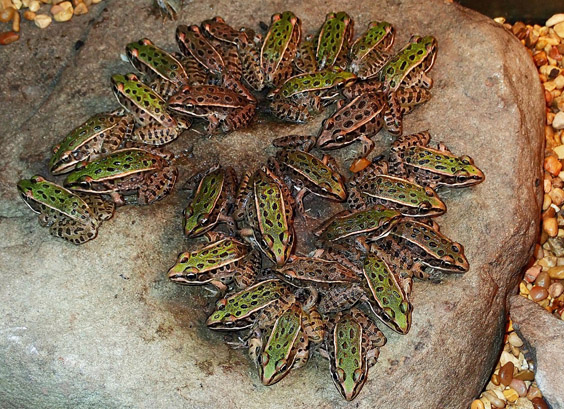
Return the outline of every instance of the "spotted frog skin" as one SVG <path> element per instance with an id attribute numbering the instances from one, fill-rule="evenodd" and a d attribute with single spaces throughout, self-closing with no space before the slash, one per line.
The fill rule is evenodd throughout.
<path id="1" fill-rule="evenodd" d="M 171 54 L 156 46 L 148 38 L 144 38 L 138 41 L 130 43 L 126 46 L 126 55 L 134 67 L 147 76 L 151 87 L 157 91 L 161 90 L 161 94 L 166 98 L 175 93 L 181 86 L 189 83 L 189 77 L 181 61 Z"/>
<path id="2" fill-rule="evenodd" d="M 252 251 L 244 243 L 232 238 L 223 238 L 195 251 L 180 253 L 176 263 L 168 272 L 168 276 L 171 281 L 184 285 L 198 285 L 211 284 L 223 293 L 228 289 L 227 285 L 234 281 L 236 288 L 243 289 L 253 284 L 261 263 L 260 256 L 256 251 Z"/>
<path id="3" fill-rule="evenodd" d="M 293 210 L 294 202 L 287 187 L 275 174 L 264 167 L 251 176 L 247 174 L 242 182 L 237 195 L 234 217 L 241 235 L 262 250 L 268 258 L 279 266 L 283 266 L 288 259 L 294 246 L 295 236 L 293 224 Z"/>
<path id="4" fill-rule="evenodd" d="M 136 75 L 132 74 L 125 75 L 117 74 L 111 77 L 113 91 L 120 104 L 132 115 L 138 127 L 134 131 L 131 137 L 133 140 L 152 145 L 160 145 L 168 143 L 177 138 L 180 133 L 180 124 L 167 112 L 166 102 L 163 98 L 148 86 L 143 83 Z"/>
<path id="5" fill-rule="evenodd" d="M 97 236 L 98 228 L 102 221 L 110 219 L 114 213 L 114 204 L 103 201 L 100 197 L 89 195 L 79 195 L 45 179 L 41 176 L 36 175 L 29 179 L 23 179 L 18 182 L 17 187 L 18 191 L 25 202 L 33 211 L 39 215 L 39 222 L 42 227 L 48 227 L 51 235 L 61 238 L 75 244 L 82 244 L 93 239 Z"/>
<path id="6" fill-rule="evenodd" d="M 197 237 L 207 232 L 220 222 L 224 222 L 230 225 L 234 225 L 233 219 L 227 215 L 234 203 L 237 184 L 237 177 L 232 167 L 222 168 L 217 164 L 202 174 L 195 175 L 191 180 L 191 184 L 197 183 L 197 188 L 190 202 L 183 212 L 184 216 L 184 223 L 183 221 L 184 232 L 187 237 Z"/>
<path id="7" fill-rule="evenodd" d="M 286 11 L 281 14 L 273 14 L 270 28 L 264 39 L 260 53 L 260 65 L 264 74 L 265 85 L 271 87 L 276 87 L 283 83 L 292 73 L 292 64 L 301 36 L 301 21 L 291 11 Z"/>
<path id="8" fill-rule="evenodd" d="M 297 70 L 302 73 L 310 73 L 314 72 L 318 70 L 316 58 L 316 48 L 317 44 L 316 40 L 312 34 L 309 34 L 302 38 L 298 47 L 294 61 L 294 65 Z"/>
<path id="9" fill-rule="evenodd" d="M 312 73 L 305 73 L 294 76 L 285 81 L 280 87 L 270 92 L 267 97 L 272 100 L 269 106 L 271 112 L 280 119 L 293 122 L 306 122 L 311 118 L 312 114 L 321 112 L 323 101 L 330 101 L 338 94 L 337 87 L 346 87 L 356 80 L 356 76 L 349 72 L 336 68 L 332 67 Z"/>
<path id="10" fill-rule="evenodd" d="M 173 155 L 166 152 L 152 149 L 153 153 L 141 148 L 128 148 L 118 150 L 93 162 L 85 163 L 67 176 L 64 182 L 65 186 L 74 191 L 89 193 L 109 194 L 117 205 L 126 204 L 123 195 L 137 194 L 136 202 L 141 205 L 150 204 L 165 197 L 173 188 L 179 172 L 176 167 L 169 162 Z"/>
<path id="11" fill-rule="evenodd" d="M 53 155 L 50 160 L 49 165 L 50 172 L 54 175 L 58 175 L 71 171 L 78 164 L 83 161 L 92 161 L 110 152 L 118 149 L 124 139 L 127 139 L 131 134 L 134 125 L 132 116 L 121 116 L 115 112 L 110 113 L 100 113 L 93 116 L 85 122 L 73 130 L 59 143 L 53 147 Z"/>
<path id="12" fill-rule="evenodd" d="M 346 59 L 351 41 L 354 35 L 354 21 L 346 12 L 338 12 L 327 14 L 325 21 L 319 32 L 317 45 L 316 58 L 319 69 L 336 65 L 344 69 L 347 64 Z"/>
<path id="13" fill-rule="evenodd" d="M 369 24 L 368 28 L 352 45 L 349 52 L 350 61 L 349 69 L 356 74 L 362 79 L 370 78 L 380 70 L 390 57 L 387 52 L 393 44 L 395 34 L 393 26 L 386 22 L 380 22 L 374 21 Z"/>
<path id="14" fill-rule="evenodd" d="M 275 158 L 269 158 L 269 167 L 278 175 L 282 175 L 286 179 L 289 186 L 294 186 L 298 191 L 297 197 L 295 198 L 298 209 L 302 215 L 305 215 L 305 210 L 303 204 L 303 197 L 309 192 L 324 198 L 340 202 L 344 201 L 347 196 L 343 177 L 340 173 L 336 163 L 330 156 L 326 155 L 321 160 L 309 153 L 297 150 L 280 150 Z"/>
<path id="15" fill-rule="evenodd" d="M 211 73 L 216 76 L 220 76 L 225 68 L 225 63 L 222 56 L 203 34 L 198 26 L 194 25 L 189 26 L 183 25 L 178 25 L 176 32 L 176 40 L 182 53 L 186 56 L 190 55 L 194 58 Z"/>
<path id="16" fill-rule="evenodd" d="M 324 345 L 330 360 L 330 371 L 335 385 L 344 398 L 349 401 L 353 400 L 360 392 L 367 378 L 369 368 L 375 364 L 379 355 L 379 350 L 386 342 L 386 338 L 380 330 L 369 319 L 364 313 L 354 307 L 348 312 L 337 314 L 334 319 L 329 321 L 328 329 Z"/>
<path id="17" fill-rule="evenodd" d="M 388 175 L 388 162 L 381 161 L 377 163 L 372 163 L 350 181 L 349 195 L 347 199 L 348 206 L 352 209 L 364 209 L 376 205 L 381 205 L 398 210 L 403 216 L 420 217 L 432 217 L 446 213 L 446 206 L 432 188 L 419 185 L 406 179 Z"/>
<path id="18" fill-rule="evenodd" d="M 449 151 L 445 145 L 440 143 L 437 149 L 427 147 L 432 136 L 427 132 L 420 133 L 399 137 L 392 145 L 390 159 L 392 165 L 391 171 L 399 175 L 411 178 L 420 184 L 433 187 L 453 187 L 457 188 L 471 186 L 482 182 L 485 177 L 482 171 L 475 166 L 473 159 L 466 155 L 458 156 Z"/>
<path id="19" fill-rule="evenodd" d="M 168 102 L 168 107 L 174 112 L 184 115 L 195 117 L 205 118 L 209 123 L 207 130 L 207 134 L 214 134 L 220 127 L 223 132 L 228 132 L 248 125 L 255 115 L 256 105 L 235 92 L 220 86 L 210 85 L 203 85 L 201 86 L 185 86 L 176 94 L 171 97 Z"/>

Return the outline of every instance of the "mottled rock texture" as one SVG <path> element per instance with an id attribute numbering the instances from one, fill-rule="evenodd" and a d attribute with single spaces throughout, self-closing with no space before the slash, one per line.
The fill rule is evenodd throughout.
<path id="1" fill-rule="evenodd" d="M 39 173 L 46 175 L 51 146 L 90 115 L 118 107 L 108 84 L 111 73 L 134 71 L 119 58 L 126 43 L 147 36 L 159 45 L 173 49 L 175 24 L 149 16 L 149 1 L 113 1 L 104 1 L 89 14 L 42 31 L 24 21 L 21 41 L 0 49 L 3 72 L 1 92 L 0 222 L 2 283 L 0 289 L 0 408 L 160 408 L 259 407 L 324 408 L 349 407 L 333 386 L 326 361 L 318 357 L 273 387 L 262 386 L 243 351 L 230 349 L 223 341 L 225 335 L 208 331 L 203 324 L 213 305 L 204 289 L 179 287 L 167 281 L 165 273 L 186 245 L 181 233 L 181 211 L 187 196 L 180 190 L 154 206 L 120 208 L 114 219 L 102 225 L 97 239 L 78 248 L 50 236 L 16 194 L 15 181 Z M 406 133 L 429 129 L 436 143 L 442 140 L 455 152 L 470 154 L 486 175 L 486 182 L 474 188 L 441 192 L 448 206 L 448 214 L 439 220 L 443 232 L 464 245 L 472 269 L 463 276 L 445 276 L 441 282 L 416 282 L 413 295 L 414 323 L 408 336 L 399 336 L 384 328 L 388 342 L 354 406 L 364 408 L 465 408 L 484 386 L 496 361 L 503 334 L 508 294 L 514 293 L 521 269 L 530 255 L 539 224 L 544 99 L 535 68 L 518 40 L 487 18 L 446 1 L 387 1 L 353 3 L 345 9 L 355 18 L 358 33 L 371 21 L 384 19 L 396 25 L 398 50 L 413 34 L 434 35 L 439 41 L 439 55 L 431 74 L 435 82 L 432 100 L 405 118 Z M 171 146 L 177 152 L 193 144 L 196 161 L 181 162 L 181 180 L 218 159 L 241 172 L 244 166 L 257 164 L 275 151 L 268 143 L 274 136 L 317 131 L 321 118 L 306 127 L 271 123 L 263 115 L 251 128 L 210 139 L 191 134 Z M 302 18 L 304 31 L 311 32 L 320 26 L 326 13 L 344 7 L 340 1 L 208 1 L 188 1 L 179 21 L 190 24 L 221 14 L 233 26 L 247 25 L 257 28 L 260 21 L 269 21 L 272 14 L 289 8 Z M 383 132 L 378 150 L 389 145 L 391 138 Z M 305 205 L 323 204 L 312 200 Z"/>
<path id="2" fill-rule="evenodd" d="M 521 296 L 512 296 L 510 300 L 510 309 L 513 326 L 525 342 L 529 353 L 528 358 L 532 358 L 535 365 L 535 379 L 545 399 L 552 409 L 564 409 L 564 382 L 562 382 L 562 369 L 564 365 L 564 323 L 549 313 L 537 304 Z"/>

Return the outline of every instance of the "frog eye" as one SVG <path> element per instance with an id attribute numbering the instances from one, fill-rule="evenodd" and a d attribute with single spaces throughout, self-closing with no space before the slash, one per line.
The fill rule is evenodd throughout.
<path id="1" fill-rule="evenodd" d="M 465 165 L 472 165 L 473 163 L 473 159 L 466 155 L 464 155 L 460 157 L 461 162 Z"/>

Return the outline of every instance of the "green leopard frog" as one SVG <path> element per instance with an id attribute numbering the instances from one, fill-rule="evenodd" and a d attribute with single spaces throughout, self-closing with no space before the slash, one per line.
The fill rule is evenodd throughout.
<path id="1" fill-rule="evenodd" d="M 330 372 L 336 388 L 347 401 L 353 400 L 360 392 L 367 378 L 369 368 L 375 364 L 379 355 L 379 350 L 386 342 L 386 338 L 374 323 L 360 310 L 354 308 L 347 312 L 339 312 L 329 323 L 324 343 L 324 347 L 330 361 Z"/>
<path id="2" fill-rule="evenodd" d="M 237 183 L 237 177 L 232 167 L 222 168 L 217 164 L 202 174 L 195 175 L 190 181 L 190 184 L 197 184 L 194 194 L 190 202 L 183 212 L 184 217 L 183 220 L 184 234 L 188 237 L 197 237 L 209 231 L 220 222 L 224 222 L 230 225 L 234 224 L 233 219 L 227 215 L 234 203 Z"/>
<path id="3" fill-rule="evenodd" d="M 164 97 L 168 97 L 175 93 L 181 86 L 189 83 L 189 77 L 181 61 L 171 54 L 156 46 L 147 37 L 140 40 L 126 45 L 126 54 L 129 60 L 134 67 L 147 76 L 147 83 Z"/>
<path id="4" fill-rule="evenodd" d="M 243 289 L 253 284 L 261 263 L 260 256 L 256 251 L 251 251 L 247 245 L 233 238 L 223 238 L 200 249 L 180 254 L 175 265 L 168 271 L 168 278 L 173 282 L 184 285 L 199 285 L 210 284 L 216 287 L 220 292 L 224 293 L 230 283 L 235 283 L 236 288 Z"/>
<path id="5" fill-rule="evenodd" d="M 161 145 L 171 142 L 179 136 L 182 127 L 188 127 L 190 124 L 180 124 L 168 113 L 166 101 L 150 87 L 146 85 L 134 74 L 125 75 L 117 74 L 111 77 L 113 91 L 120 104 L 132 115 L 137 125 L 131 137 L 132 140 L 152 145 Z"/>
<path id="6" fill-rule="evenodd" d="M 302 123 L 308 121 L 312 115 L 321 112 L 322 105 L 332 101 L 338 93 L 337 89 L 340 87 L 345 87 L 351 84 L 356 80 L 356 76 L 352 73 L 334 67 L 330 67 L 316 72 L 299 74 L 288 79 L 279 87 L 268 94 L 267 97 L 272 100 L 269 106 L 271 112 L 277 117 L 283 120 Z"/>
<path id="7" fill-rule="evenodd" d="M 212 44 L 208 40 L 201 31 L 199 27 L 195 25 L 188 26 L 184 25 L 178 25 L 176 31 L 176 40 L 181 51 L 186 56 L 192 56 L 213 75 L 220 77 L 225 69 L 225 63 L 222 56 Z"/>
<path id="8" fill-rule="evenodd" d="M 235 293 L 230 294 L 216 303 L 216 309 L 209 317 L 206 323 L 211 329 L 220 330 L 237 330 L 251 327 L 262 313 L 272 314 L 273 313 L 277 314 L 288 308 L 295 302 L 295 298 L 288 286 L 278 279 L 269 279 L 271 280 L 262 281 Z"/>
<path id="9" fill-rule="evenodd" d="M 350 209 L 362 209 L 376 205 L 381 205 L 398 210 L 403 216 L 420 217 L 432 217 L 446 213 L 446 206 L 435 191 L 431 188 L 422 186 L 406 179 L 388 175 L 388 165 L 385 161 L 371 164 L 351 180 L 347 203 Z"/>
<path id="10" fill-rule="evenodd" d="M 165 197 L 173 188 L 178 175 L 178 170 L 170 161 L 173 155 L 165 151 L 145 148 L 126 148 L 115 151 L 104 157 L 88 163 L 83 163 L 67 176 L 64 182 L 65 186 L 74 191 L 89 193 L 108 194 L 118 206 L 125 204 L 124 195 L 136 194 L 136 202 L 141 205 L 150 204 Z"/>
<path id="11" fill-rule="evenodd" d="M 132 132 L 134 124 L 132 116 L 121 116 L 115 112 L 110 113 L 100 113 L 93 116 L 85 122 L 67 134 L 65 138 L 59 143 L 53 147 L 53 155 L 50 160 L 49 165 L 50 172 L 54 175 L 62 174 L 70 171 L 76 167 L 76 165 L 83 161 L 92 161 L 110 152 L 118 149 L 124 139 L 128 139 Z"/>
<path id="12" fill-rule="evenodd" d="M 337 164 L 330 156 L 326 155 L 321 160 L 309 153 L 297 150 L 281 150 L 276 154 L 276 159 L 272 158 L 269 159 L 269 168 L 273 170 L 277 175 L 281 175 L 288 181 L 288 185 L 293 186 L 298 189 L 298 194 L 295 199 L 297 207 L 302 215 L 306 215 L 303 203 L 303 198 L 309 192 L 324 198 L 340 202 L 346 200 L 347 196 L 343 177 L 339 172 Z"/>
<path id="13" fill-rule="evenodd" d="M 352 45 L 349 52 L 350 61 L 349 69 L 356 74 L 362 79 L 366 79 L 372 77 L 380 70 L 390 57 L 387 52 L 393 43 L 395 34 L 393 26 L 386 22 L 380 22 L 374 21 L 369 24 L 368 28 Z"/>
<path id="14" fill-rule="evenodd" d="M 354 20 L 345 12 L 331 13 L 327 14 L 325 21 L 318 34 L 316 54 L 316 59 L 319 69 L 336 65 L 344 69 L 346 68 L 347 64 L 346 58 L 349 51 L 350 44 L 354 35 Z"/>
<path id="15" fill-rule="evenodd" d="M 267 257 L 279 266 L 284 265 L 291 254 L 295 239 L 295 234 L 293 224 L 294 215 L 293 211 L 294 201 L 286 185 L 271 171 L 264 167 L 251 176 L 247 174 L 239 187 L 234 214 L 234 218 L 241 234 L 244 238 L 260 248 Z"/>
<path id="16" fill-rule="evenodd" d="M 216 133 L 218 129 L 227 132 L 246 126 L 253 119 L 256 109 L 256 105 L 244 97 L 231 90 L 215 85 L 201 85 L 199 86 L 185 86 L 176 94 L 171 97 L 168 102 L 169 109 L 181 115 L 206 119 L 209 124 L 206 130 L 208 134 Z"/>
<path id="17" fill-rule="evenodd" d="M 18 182 L 17 189 L 25 203 L 38 215 L 39 223 L 42 227 L 48 227 L 51 235 L 61 238 L 75 244 L 82 244 L 93 239 L 97 236 L 98 229 L 101 222 L 110 219 L 114 213 L 114 203 L 105 202 L 99 197 L 92 195 L 80 195 L 47 180 L 41 176 L 36 175 L 29 179 L 23 179 Z"/>
<path id="18" fill-rule="evenodd" d="M 390 158 L 393 172 L 401 176 L 412 178 L 420 184 L 435 187 L 466 187 L 481 183 L 485 177 L 482 171 L 475 166 L 473 159 L 466 155 L 458 156 L 449 151 L 445 145 L 440 143 L 437 149 L 427 147 L 431 138 L 427 131 L 415 134 L 403 136 L 397 139 L 392 145 Z"/>
<path id="19" fill-rule="evenodd" d="M 271 24 L 262 44 L 260 52 L 260 66 L 264 74 L 264 81 L 266 86 L 273 87 L 277 87 L 285 81 L 292 73 L 292 64 L 301 36 L 301 20 L 290 11 L 286 11 L 281 14 L 274 14 L 271 19 Z"/>

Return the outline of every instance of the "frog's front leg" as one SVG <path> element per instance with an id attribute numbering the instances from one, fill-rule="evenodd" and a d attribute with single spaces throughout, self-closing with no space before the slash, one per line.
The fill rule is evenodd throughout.
<path id="1" fill-rule="evenodd" d="M 317 136 L 313 135 L 289 135 L 281 137 L 275 138 L 272 142 L 274 146 L 287 148 L 294 149 L 301 149 L 308 152 L 316 145 L 317 141 Z"/>
<path id="2" fill-rule="evenodd" d="M 132 135 L 131 139 L 135 141 L 139 141 L 146 144 L 159 146 L 160 145 L 166 144 L 176 139 L 179 135 L 179 130 L 176 124 L 173 126 L 168 126 L 157 123 L 152 123 L 143 127 L 135 129 Z"/>
<path id="3" fill-rule="evenodd" d="M 306 123 L 311 119 L 311 115 L 309 111 L 307 106 L 301 105 L 297 105 L 287 101 L 283 100 L 275 100 L 270 103 L 269 108 L 270 112 L 275 116 L 280 119 L 285 121 L 299 123 Z"/>

